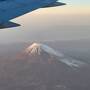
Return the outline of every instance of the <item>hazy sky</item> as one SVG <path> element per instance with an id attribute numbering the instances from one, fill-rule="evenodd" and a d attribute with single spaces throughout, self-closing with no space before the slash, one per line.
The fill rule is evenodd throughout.
<path id="1" fill-rule="evenodd" d="M 45 40 L 67 40 L 84 39 L 90 39 L 90 0 L 59 0 L 66 3 L 67 3 L 67 5 L 53 8 L 39 9 L 37 10 L 20 17 L 17 18 L 11 21 L 21 24 L 21 26 L 16 28 L 6 29 L 4 29 L 0 30 L 0 43 L 5 43 L 22 42 L 34 41 Z"/>

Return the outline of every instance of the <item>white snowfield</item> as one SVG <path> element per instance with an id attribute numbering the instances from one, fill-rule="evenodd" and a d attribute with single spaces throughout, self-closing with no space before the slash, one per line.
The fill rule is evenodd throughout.
<path id="1" fill-rule="evenodd" d="M 60 53 L 52 48 L 44 44 L 38 43 L 34 43 L 31 45 L 27 48 L 26 48 L 25 52 L 29 54 L 30 55 L 34 54 L 33 55 L 37 54 L 40 55 L 43 51 L 49 54 L 50 55 L 57 57 L 59 61 L 65 64 L 70 67 L 78 68 L 86 65 L 87 64 L 79 60 L 75 60 L 75 59 L 69 57 L 65 57 L 65 55 L 61 53 Z"/>
<path id="2" fill-rule="evenodd" d="M 31 54 L 36 54 L 36 52 L 39 56 L 40 55 L 42 51 L 43 51 L 50 54 L 51 55 L 60 56 L 58 57 L 63 57 L 64 55 L 63 54 L 56 51 L 52 48 L 46 45 L 38 43 L 35 43 L 33 44 L 29 47 L 26 49 L 26 53 L 27 52 Z"/>

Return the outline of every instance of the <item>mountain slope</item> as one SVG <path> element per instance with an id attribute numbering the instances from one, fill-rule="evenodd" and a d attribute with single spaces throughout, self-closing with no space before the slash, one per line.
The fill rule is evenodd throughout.
<path id="1" fill-rule="evenodd" d="M 71 57 L 65 57 L 64 54 L 61 53 L 48 46 L 44 44 L 38 43 L 34 43 L 31 45 L 27 48 L 26 47 L 25 54 L 26 54 L 30 56 L 36 57 L 35 56 L 35 55 L 40 57 L 41 56 L 43 58 L 45 58 L 48 57 L 44 55 L 48 55 L 50 59 L 51 58 L 55 58 L 53 59 L 57 58 L 55 59 L 57 60 L 67 65 L 67 66 L 74 67 L 78 68 L 79 67 L 87 65 L 85 64 L 87 63 L 82 62 L 79 60 L 72 59 Z"/>
<path id="2" fill-rule="evenodd" d="M 81 62 L 85 64 L 79 64 L 79 61 L 77 60 L 73 60 L 73 59 L 69 57 L 65 57 L 65 55 L 61 53 L 58 52 L 58 55 L 57 52 L 57 51 L 50 47 L 44 44 L 36 43 L 35 43 L 31 45 L 24 50 L 24 53 L 20 53 L 20 56 L 17 55 L 17 57 L 18 58 L 14 57 L 10 60 L 10 58 L 5 61 L 1 61 L 0 59 L 0 90 L 90 90 L 90 67 L 86 64 L 87 63 Z M 42 49 L 43 45 L 44 45 L 48 48 Z M 33 52 L 33 53 L 30 52 L 34 51 Z M 52 52 L 53 50 L 53 54 Z M 73 64 L 74 62 L 74 66 Z M 77 66 L 78 64 L 78 68 Z M 46 50 L 47 49 L 49 50 Z"/>

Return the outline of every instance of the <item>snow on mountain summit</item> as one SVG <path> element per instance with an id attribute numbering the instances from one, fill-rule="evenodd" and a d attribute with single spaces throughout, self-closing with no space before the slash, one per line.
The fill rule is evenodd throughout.
<path id="1" fill-rule="evenodd" d="M 60 53 L 56 51 L 52 48 L 44 44 L 38 43 L 34 43 L 27 48 L 26 49 L 25 51 L 29 54 L 38 54 L 39 55 L 43 52 L 45 52 L 51 55 L 60 56 L 58 57 L 63 57 L 63 54 Z"/>
<path id="2" fill-rule="evenodd" d="M 57 60 L 67 65 L 67 66 L 74 67 L 80 67 L 85 65 L 87 64 L 79 60 L 74 59 L 70 57 L 66 57 L 64 54 L 57 51 L 47 45 L 39 43 L 34 43 L 31 45 L 27 48 L 26 47 L 25 53 L 29 55 L 41 55 L 43 58 L 42 53 L 48 53 L 46 54 L 51 55 L 57 57 Z"/>

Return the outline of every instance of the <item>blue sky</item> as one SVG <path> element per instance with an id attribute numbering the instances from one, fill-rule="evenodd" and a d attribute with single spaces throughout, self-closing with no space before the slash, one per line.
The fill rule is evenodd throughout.
<path id="1" fill-rule="evenodd" d="M 75 5 L 86 6 L 86 5 L 90 6 L 90 0 L 59 0 L 59 1 L 68 3 L 69 4 Z"/>

